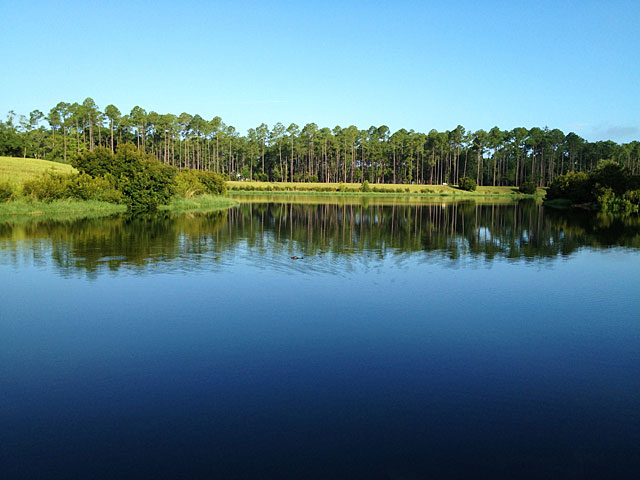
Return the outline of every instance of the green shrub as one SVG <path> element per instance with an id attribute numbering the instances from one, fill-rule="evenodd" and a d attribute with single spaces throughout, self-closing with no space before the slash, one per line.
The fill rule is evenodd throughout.
<path id="1" fill-rule="evenodd" d="M 626 168 L 614 161 L 600 161 L 594 171 L 590 173 L 589 177 L 594 185 L 599 185 L 600 187 L 609 188 L 613 191 L 615 195 L 621 196 L 628 188 L 628 184 L 630 175 Z"/>
<path id="2" fill-rule="evenodd" d="M 22 189 L 23 195 L 33 200 L 49 202 L 67 197 L 67 188 L 69 176 L 55 173 L 53 169 L 44 173 L 39 176 L 24 182 Z"/>
<path id="3" fill-rule="evenodd" d="M 368 181 L 366 179 L 362 184 L 360 188 L 360 191 L 364 193 L 367 193 L 372 191 L 372 189 Z"/>
<path id="4" fill-rule="evenodd" d="M 68 177 L 66 187 L 66 197 L 82 200 L 93 200 L 119 204 L 123 202 L 123 196 L 121 192 L 116 189 L 110 181 L 102 177 L 93 178 L 89 175 L 85 173 L 79 173 Z"/>
<path id="5" fill-rule="evenodd" d="M 125 201 L 131 210 L 155 209 L 158 205 L 168 203 L 175 192 L 175 180 L 176 172 L 175 168 L 163 164 L 152 156 L 139 151 L 131 144 L 126 144 L 118 147 L 115 157 L 117 164 L 121 166 L 120 176 L 116 178 L 116 186 L 124 194 Z"/>
<path id="6" fill-rule="evenodd" d="M 593 201 L 592 188 L 590 180 L 587 174 L 583 172 L 567 172 L 566 174 L 557 176 L 549 187 L 546 196 L 547 200 L 566 199 L 570 200 L 574 203 L 587 203 Z"/>
<path id="7" fill-rule="evenodd" d="M 74 159 L 72 163 L 79 171 L 94 177 L 106 177 L 123 194 L 124 202 L 132 209 L 138 210 L 145 209 L 153 209 L 160 204 L 166 204 L 175 192 L 175 168 L 162 164 L 152 155 L 139 150 L 132 144 L 128 143 L 119 146 L 114 156 L 107 148 L 98 147 L 92 152 L 85 152 Z"/>
<path id="8" fill-rule="evenodd" d="M 532 181 L 524 181 L 519 187 L 519 192 L 524 194 L 528 194 L 531 195 L 536 193 L 537 192 L 537 188 L 536 184 Z"/>
<path id="9" fill-rule="evenodd" d="M 475 180 L 467 176 L 459 178 L 458 185 L 459 188 L 466 191 L 475 191 L 477 187 Z"/>
<path id="10" fill-rule="evenodd" d="M 8 182 L 4 182 L 0 181 L 0 202 L 6 202 L 10 200 L 13 196 L 14 192 L 12 184 Z"/>
<path id="11" fill-rule="evenodd" d="M 202 183 L 198 174 L 198 171 L 189 169 L 185 169 L 178 173 L 175 180 L 176 184 L 175 192 L 177 196 L 188 198 L 205 194 L 207 190 L 206 186 Z"/>
<path id="12" fill-rule="evenodd" d="M 225 176 L 209 171 L 197 171 L 197 174 L 200 181 L 205 187 L 206 193 L 214 195 L 222 195 L 226 194 L 227 188 L 226 180 Z"/>
<path id="13" fill-rule="evenodd" d="M 628 214 L 633 213 L 640 213 L 640 189 L 628 191 L 623 195 L 622 199 L 622 203 L 621 207 L 622 213 Z"/>

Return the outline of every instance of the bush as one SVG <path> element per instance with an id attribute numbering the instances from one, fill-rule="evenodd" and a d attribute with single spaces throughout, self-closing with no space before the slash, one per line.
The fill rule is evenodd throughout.
<path id="1" fill-rule="evenodd" d="M 162 204 L 167 204 L 175 192 L 175 180 L 176 172 L 174 168 L 162 164 L 154 159 L 143 159 L 139 160 L 134 168 L 127 172 L 121 175 L 117 182 L 118 187 L 125 197 L 125 201 L 131 210 L 151 210 Z"/>
<path id="2" fill-rule="evenodd" d="M 67 178 L 66 193 L 66 197 L 82 200 L 93 200 L 119 204 L 123 202 L 123 196 L 121 192 L 115 188 L 111 182 L 102 177 L 93 178 L 89 175 L 85 173 L 75 174 Z"/>
<path id="3" fill-rule="evenodd" d="M 536 184 L 532 181 L 527 181 L 522 183 L 519 187 L 519 192 L 525 194 L 531 195 L 536 193 L 537 192 L 537 188 Z"/>
<path id="4" fill-rule="evenodd" d="M 0 202 L 5 202 L 10 200 L 14 194 L 13 187 L 9 182 L 0 182 Z"/>
<path id="5" fill-rule="evenodd" d="M 360 188 L 360 191 L 364 193 L 367 193 L 372 191 L 371 187 L 368 181 L 366 179 L 362 184 Z"/>
<path id="6" fill-rule="evenodd" d="M 619 164 L 613 161 L 600 161 L 596 168 L 590 175 L 591 182 L 595 185 L 599 185 L 600 187 L 609 188 L 615 193 L 613 194 L 620 196 L 628 189 L 628 184 L 630 175 L 626 168 Z"/>
<path id="7" fill-rule="evenodd" d="M 23 195 L 33 200 L 48 202 L 67 197 L 67 188 L 69 175 L 56 174 L 53 170 L 43 172 L 40 176 L 24 181 L 22 189 Z"/>
<path id="8" fill-rule="evenodd" d="M 222 195 L 226 194 L 227 189 L 226 180 L 225 176 L 213 172 L 207 171 L 197 171 L 197 174 L 200 181 L 205 187 L 206 193 L 214 195 Z"/>
<path id="9" fill-rule="evenodd" d="M 98 147 L 92 152 L 86 152 L 74 159 L 72 163 L 78 170 L 95 178 L 104 176 L 123 194 L 125 203 L 132 209 L 155 209 L 157 205 L 167 203 L 175 191 L 175 168 L 163 164 L 150 154 L 137 150 L 133 144 L 128 143 L 119 146 L 114 156 L 107 148 Z"/>
<path id="10" fill-rule="evenodd" d="M 176 187 L 175 192 L 177 196 L 188 198 L 204 194 L 207 190 L 205 185 L 201 182 L 197 171 L 195 170 L 186 169 L 176 174 Z"/>
<path id="11" fill-rule="evenodd" d="M 575 203 L 586 203 L 593 200 L 591 190 L 590 180 L 587 174 L 582 172 L 567 172 L 566 174 L 557 176 L 549 187 L 546 197 L 548 200 L 563 199 L 568 199 Z"/>
<path id="12" fill-rule="evenodd" d="M 88 174 L 93 177 L 110 175 L 117 179 L 124 170 L 123 158 L 114 156 L 110 149 L 99 146 L 92 151 L 86 151 L 72 159 L 71 163 L 79 172 Z"/>
<path id="13" fill-rule="evenodd" d="M 459 178 L 458 184 L 458 188 L 459 188 L 466 191 L 475 191 L 477 187 L 475 180 L 469 177 L 466 176 L 464 177 Z"/>

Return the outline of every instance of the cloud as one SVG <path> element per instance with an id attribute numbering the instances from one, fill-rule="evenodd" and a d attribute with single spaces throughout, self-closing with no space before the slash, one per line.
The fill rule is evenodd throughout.
<path id="1" fill-rule="evenodd" d="M 640 126 L 634 125 L 621 125 L 601 124 L 595 125 L 584 122 L 575 122 L 567 125 L 571 130 L 583 136 L 589 141 L 610 140 L 618 142 L 626 142 L 639 139 L 640 135 Z"/>
<path id="2" fill-rule="evenodd" d="M 640 127 L 636 126 L 611 126 L 603 129 L 602 132 L 605 136 L 612 138 L 624 138 L 636 135 L 640 132 Z"/>

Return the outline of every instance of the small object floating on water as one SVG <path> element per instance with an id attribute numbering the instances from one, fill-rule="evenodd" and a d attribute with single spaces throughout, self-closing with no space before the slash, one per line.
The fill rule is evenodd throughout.
<path id="1" fill-rule="evenodd" d="M 289 257 L 293 260 L 304 259 L 304 257 L 292 256 L 293 257 Z"/>

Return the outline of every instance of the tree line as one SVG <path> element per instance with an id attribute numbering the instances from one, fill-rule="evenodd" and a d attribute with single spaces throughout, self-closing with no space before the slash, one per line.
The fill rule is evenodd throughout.
<path id="1" fill-rule="evenodd" d="M 250 128 L 244 136 L 217 116 L 208 121 L 197 114 L 162 114 L 136 106 L 128 113 L 122 113 L 115 105 L 107 105 L 102 112 L 91 97 L 80 103 L 60 102 L 45 114 L 38 109 L 20 117 L 10 110 L 5 121 L 0 121 L 0 155 L 42 158 L 70 163 L 72 158 L 101 146 L 115 152 L 118 144 L 133 143 L 138 150 L 152 155 L 167 165 L 226 174 L 230 179 L 274 181 L 395 183 L 402 184 L 455 184 L 461 176 L 472 178 L 479 185 L 520 185 L 528 180 L 547 187 L 557 176 L 572 172 L 591 172 L 602 159 L 616 161 L 633 174 L 640 174 L 640 141 L 619 144 L 610 140 L 589 142 L 572 132 L 566 134 L 558 129 L 517 127 L 511 130 L 503 130 L 496 126 L 488 130 L 467 131 L 462 125 L 448 131 L 432 130 L 426 133 L 403 129 L 392 133 L 387 126 L 372 126 L 365 130 L 353 126 L 329 128 L 310 123 L 300 127 L 294 123 L 287 126 L 279 122 L 271 127 L 263 123 L 255 128 Z"/>

